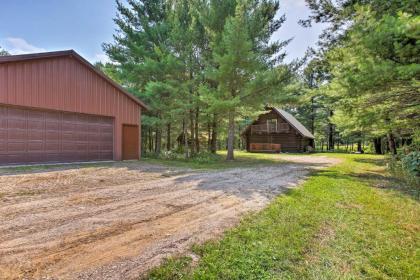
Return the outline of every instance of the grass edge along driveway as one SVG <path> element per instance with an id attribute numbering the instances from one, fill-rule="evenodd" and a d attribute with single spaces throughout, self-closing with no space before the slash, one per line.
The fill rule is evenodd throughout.
<path id="1" fill-rule="evenodd" d="M 263 211 L 246 217 L 239 226 L 227 232 L 222 239 L 195 246 L 191 249 L 198 257 L 198 261 L 186 256 L 168 259 L 165 263 L 151 271 L 145 278 L 150 279 L 419 279 L 420 241 L 420 206 L 417 192 L 408 192 L 386 172 L 383 157 L 372 155 L 349 155 L 331 154 L 327 156 L 340 157 L 344 160 L 341 164 L 316 172 L 300 187 L 280 196 Z"/>

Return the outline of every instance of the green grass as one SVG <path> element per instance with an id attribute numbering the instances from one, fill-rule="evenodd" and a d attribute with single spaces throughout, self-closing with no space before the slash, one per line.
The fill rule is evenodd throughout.
<path id="1" fill-rule="evenodd" d="M 400 183 L 389 176 L 383 163 L 383 157 L 371 155 L 355 155 L 331 154 L 327 156 L 341 157 L 344 161 L 340 164 L 315 173 L 301 186 L 278 198 L 265 209 L 259 213 L 246 217 L 239 226 L 227 232 L 221 240 L 208 242 L 203 245 L 195 245 L 191 250 L 201 258 L 198 263 L 191 265 L 191 259 L 187 257 L 169 259 L 162 265 L 154 269 L 146 278 L 151 279 L 420 279 L 420 210 L 418 190 L 401 188 Z M 266 155 L 254 154 L 250 157 L 266 160 Z"/>
<path id="2" fill-rule="evenodd" d="M 184 168 L 201 169 L 220 169 L 238 167 L 248 167 L 262 165 L 266 165 L 281 164 L 285 162 L 282 158 L 285 155 L 295 155 L 293 154 L 275 154 L 249 153 L 241 151 L 235 151 L 235 161 L 226 161 L 226 151 L 218 151 L 217 154 L 210 157 L 209 158 L 199 159 L 192 158 L 187 160 L 183 159 L 161 159 L 149 157 L 144 157 L 138 162 L 144 162 Z M 44 171 L 64 169 L 110 166 L 119 164 L 119 162 L 98 162 L 90 163 L 85 163 L 64 164 L 34 165 L 25 165 L 13 167 L 0 167 L 0 175 L 14 173 L 40 172 Z M 317 154 L 310 154 L 313 155 L 328 155 L 324 153 L 319 153 Z M 308 156 L 308 154 L 294 154 L 301 156 Z"/>
<path id="3" fill-rule="evenodd" d="M 226 161 L 226 151 L 219 151 L 218 153 L 210 158 L 198 159 L 190 159 L 186 160 L 182 159 L 159 159 L 148 157 L 143 157 L 139 162 L 144 162 L 160 164 L 171 166 L 196 169 L 221 169 L 235 167 L 246 167 L 260 165 L 270 165 L 284 163 L 284 162 L 281 158 L 283 154 L 255 154 L 239 151 L 235 151 L 235 161 Z M 26 165 L 11 167 L 0 167 L 0 175 L 15 173 L 20 173 L 39 172 L 53 170 L 65 169 L 95 167 L 118 165 L 120 162 L 100 162 L 90 163 L 61 164 L 53 164 L 45 165 L 41 164 L 37 165 Z"/>
<path id="4" fill-rule="evenodd" d="M 274 153 L 270 154 L 256 153 L 251 153 L 240 151 L 235 151 L 235 161 L 226 161 L 226 151 L 218 151 L 216 155 L 215 155 L 210 158 L 205 158 L 204 160 L 196 159 L 160 159 L 144 157 L 142 160 L 146 162 L 153 163 L 161 164 L 178 167 L 197 169 L 221 169 L 237 167 L 248 167 L 262 165 L 266 165 L 281 164 L 286 162 L 282 159 L 283 155 L 292 155 L 290 154 L 280 154 Z M 298 154 L 301 156 L 307 156 L 307 154 Z"/>

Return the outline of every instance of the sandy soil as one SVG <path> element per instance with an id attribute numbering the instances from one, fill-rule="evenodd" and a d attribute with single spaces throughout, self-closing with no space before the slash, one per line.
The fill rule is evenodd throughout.
<path id="1" fill-rule="evenodd" d="M 136 162 L 105 164 L 93 167 L 69 167 L 59 170 L 21 172 L 1 171 L 0 182 L 0 279 L 129 279 L 137 277 L 170 255 L 187 252 L 192 243 L 201 242 L 218 236 L 226 229 L 236 224 L 244 213 L 261 209 L 274 197 L 303 180 L 310 170 L 335 163 L 331 158 L 304 156 L 305 160 L 292 156 L 287 159 L 297 162 L 266 167 L 240 168 L 218 171 L 194 171 Z"/>

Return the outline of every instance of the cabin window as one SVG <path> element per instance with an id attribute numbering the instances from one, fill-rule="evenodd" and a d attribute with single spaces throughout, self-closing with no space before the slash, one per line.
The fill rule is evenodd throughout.
<path id="1" fill-rule="evenodd" d="M 268 130 L 269 132 L 273 132 L 277 131 L 277 119 L 270 119 L 268 120 L 267 121 Z"/>

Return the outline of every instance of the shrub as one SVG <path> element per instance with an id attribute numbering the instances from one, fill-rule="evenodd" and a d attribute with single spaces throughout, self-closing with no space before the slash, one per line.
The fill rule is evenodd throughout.
<path id="1" fill-rule="evenodd" d="M 175 151 L 162 151 L 162 152 L 158 154 L 159 153 L 149 152 L 145 153 L 145 157 L 150 158 L 160 159 L 171 160 L 181 160 L 185 159 L 185 155 L 183 153 L 179 153 Z"/>
<path id="2" fill-rule="evenodd" d="M 403 180 L 407 183 L 416 187 L 420 186 L 420 150 L 409 151 L 400 151 L 397 156 L 390 158 L 389 163 L 390 170 L 393 175 Z"/>
<path id="3" fill-rule="evenodd" d="M 221 158 L 221 156 L 219 155 L 208 152 L 201 152 L 192 156 L 191 159 L 199 163 L 206 163 L 219 161 Z"/>
<path id="4" fill-rule="evenodd" d="M 401 162 L 401 166 L 403 171 L 410 181 L 413 181 L 414 183 L 419 184 L 420 172 L 420 151 L 413 151 L 402 157 Z"/>
<path id="5" fill-rule="evenodd" d="M 198 163 L 205 163 L 216 162 L 220 160 L 222 156 L 208 152 L 203 152 L 197 153 L 191 156 L 190 158 L 186 159 L 184 153 L 181 153 L 177 151 L 164 151 L 159 154 L 153 153 L 146 153 L 144 157 L 153 158 L 167 160 L 188 161 L 192 161 Z"/>

